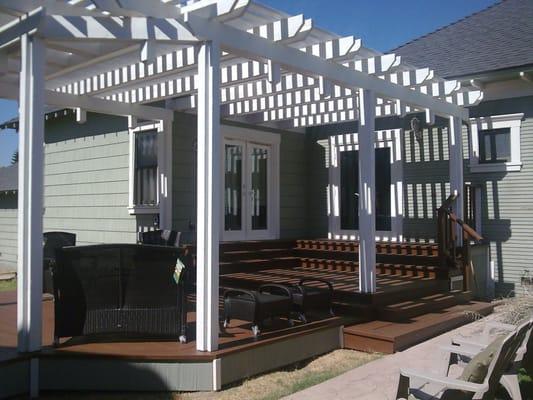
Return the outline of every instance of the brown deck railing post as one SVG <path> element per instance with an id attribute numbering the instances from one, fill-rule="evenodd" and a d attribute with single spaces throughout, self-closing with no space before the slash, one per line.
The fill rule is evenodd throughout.
<path id="1" fill-rule="evenodd" d="M 471 263 L 470 240 L 478 242 L 483 239 L 476 231 L 463 221 L 456 216 L 451 210 L 451 206 L 458 196 L 452 194 L 437 211 L 437 238 L 439 254 L 439 264 L 441 268 L 445 268 L 449 270 L 450 267 L 461 268 L 463 276 L 463 290 L 470 290 L 470 284 L 472 272 L 471 267 Z M 463 233 L 463 241 L 461 249 L 461 255 L 460 259 L 457 252 L 456 237 L 456 225 L 460 226 Z"/>

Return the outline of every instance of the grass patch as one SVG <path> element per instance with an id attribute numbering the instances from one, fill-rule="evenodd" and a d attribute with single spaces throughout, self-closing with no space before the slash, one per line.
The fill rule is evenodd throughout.
<path id="1" fill-rule="evenodd" d="M 11 279 L 9 280 L 1 280 L 0 283 L 0 292 L 9 291 L 13 291 L 17 289 L 17 283 L 16 279 Z"/>
<path id="2" fill-rule="evenodd" d="M 252 400 L 276 400 L 315 385 L 339 375 L 347 371 L 379 358 L 379 354 L 371 354 L 347 350 L 338 350 L 302 364 L 294 366 L 285 370 L 272 373 L 248 380 L 238 386 L 217 393 L 212 397 L 205 397 L 206 394 L 186 394 L 176 398 L 180 399 L 206 399 L 229 400 L 245 399 Z"/>
<path id="3" fill-rule="evenodd" d="M 309 361 L 298 364 L 281 371 L 270 373 L 253 378 L 219 392 L 191 393 L 168 393 L 150 394 L 146 393 L 140 394 L 127 393 L 113 394 L 105 393 L 76 394 L 72 393 L 56 394 L 46 394 L 40 398 L 51 400 L 67 399 L 90 400 L 168 400 L 277 400 L 283 397 L 315 385 L 381 357 L 381 354 L 371 354 L 348 350 L 337 350 Z"/>

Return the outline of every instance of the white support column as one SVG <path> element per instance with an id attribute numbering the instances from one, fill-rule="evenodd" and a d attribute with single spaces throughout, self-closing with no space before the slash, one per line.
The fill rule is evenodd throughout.
<path id="1" fill-rule="evenodd" d="M 463 219 L 464 189 L 463 162 L 462 131 L 462 122 L 460 118 L 454 117 L 449 117 L 449 164 L 450 186 L 450 194 L 455 192 L 459 195 L 453 207 L 453 211 L 459 219 Z M 457 231 L 457 235 L 458 245 L 462 240 L 462 231 L 459 227 Z"/>
<path id="2" fill-rule="evenodd" d="M 198 90 L 197 155 L 198 159 L 197 190 L 197 277 L 196 330 L 197 350 L 202 351 L 215 351 L 218 347 L 219 322 L 218 309 L 219 283 L 219 241 L 221 217 L 221 187 L 220 162 L 221 158 L 220 117 L 220 45 L 212 40 L 202 44 L 199 49 L 198 60 Z"/>
<path id="3" fill-rule="evenodd" d="M 18 352 L 32 352 L 40 350 L 42 341 L 42 310 L 43 212 L 44 129 L 44 71 L 45 49 L 41 39 L 24 34 L 21 38 L 21 60 L 19 117 L 20 122 L 19 135 L 19 181 L 18 204 L 18 283 L 17 306 Z M 32 398 L 38 396 L 38 381 L 36 368 L 32 368 L 30 381 Z"/>
<path id="4" fill-rule="evenodd" d="M 361 293 L 374 293 L 376 290 L 376 274 L 375 270 L 376 254 L 376 245 L 375 238 L 376 234 L 375 215 L 375 115 L 376 97 L 374 92 L 364 89 L 359 89 L 359 128 L 358 133 L 359 155 L 359 268 L 359 289 Z"/>

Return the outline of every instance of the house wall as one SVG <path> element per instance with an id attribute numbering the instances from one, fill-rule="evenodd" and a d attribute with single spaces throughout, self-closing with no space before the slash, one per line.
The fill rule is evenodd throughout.
<path id="1" fill-rule="evenodd" d="M 281 136 L 280 147 L 280 237 L 285 238 L 301 237 L 307 234 L 307 202 L 306 198 L 307 176 L 306 138 L 304 134 L 256 127 L 240 124 L 225 122 L 227 127 L 236 126 L 277 134 Z M 196 115 L 182 113 L 176 113 L 174 123 L 173 152 L 174 157 L 173 170 L 173 228 L 178 231 L 187 231 L 196 226 Z"/>
<path id="2" fill-rule="evenodd" d="M 521 125 L 521 160 L 523 164 L 521 172 L 493 173 L 472 173 L 469 169 L 469 136 L 467 128 L 463 130 L 464 163 L 465 181 L 482 187 L 482 235 L 490 244 L 491 259 L 495 266 L 496 292 L 502 296 L 514 291 L 522 292 L 521 279 L 527 269 L 533 277 L 533 265 L 530 260 L 529 248 L 531 248 L 533 217 L 533 96 L 483 102 L 470 110 L 471 117 L 524 113 L 524 118 Z M 404 240 L 419 241 L 434 241 L 436 236 L 436 210 L 444 201 L 449 193 L 449 161 L 447 120 L 439 119 L 433 127 L 424 129 L 422 140 L 418 142 L 410 131 L 408 118 L 404 121 L 394 120 L 377 120 L 377 130 L 392 126 L 403 127 L 404 220 Z M 357 131 L 357 123 L 331 126 L 308 128 L 308 162 L 309 234 L 315 237 L 326 237 L 328 232 L 326 185 L 328 181 L 327 168 L 328 136 Z"/>
<path id="3" fill-rule="evenodd" d="M 44 222 L 44 231 L 66 231 L 77 233 L 77 244 L 114 243 L 132 243 L 136 242 L 137 222 L 136 217 L 128 214 L 129 138 L 125 119 L 99 115 L 89 115 L 87 123 L 80 125 L 67 118 L 63 118 L 51 121 L 46 127 L 44 197 L 45 209 Z"/>
<path id="4" fill-rule="evenodd" d="M 71 115 L 47 121 L 45 127 L 44 196 L 44 215 L 43 219 L 44 231 L 67 231 L 77 234 L 77 244 L 114 243 L 134 243 L 137 237 L 136 233 L 144 220 L 128 214 L 128 160 L 129 143 L 126 119 L 93 114 L 89 114 L 87 122 L 81 125 L 76 123 Z M 16 195 L 9 198 L 0 195 L 0 270 L 16 271 L 17 247 L 17 212 Z"/>
<path id="5" fill-rule="evenodd" d="M 0 194 L 0 273 L 16 271 L 17 265 L 17 195 L 14 193 L 5 194 Z"/>

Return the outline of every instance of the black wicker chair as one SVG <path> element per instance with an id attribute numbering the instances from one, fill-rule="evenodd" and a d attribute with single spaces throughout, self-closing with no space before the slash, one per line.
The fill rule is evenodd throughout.
<path id="1" fill-rule="evenodd" d="M 57 262 L 54 269 L 55 325 L 55 344 L 59 344 L 59 338 L 66 337 L 100 335 L 140 338 L 179 338 L 180 342 L 186 342 L 186 313 L 187 307 L 184 287 L 187 271 L 183 271 L 177 284 L 174 275 L 177 260 L 183 256 L 183 250 L 173 247 L 126 244 L 66 247 L 57 251 Z M 182 260 L 184 265 L 188 266 L 189 260 Z"/>
<path id="2" fill-rule="evenodd" d="M 231 319 L 238 319 L 252 322 L 252 331 L 255 337 L 260 334 L 264 320 L 276 317 L 286 317 L 290 326 L 294 324 L 291 317 L 292 294 L 288 287 L 283 285 L 269 284 L 261 285 L 258 291 L 254 291 L 238 289 L 229 289 L 224 292 L 224 327 L 228 328 Z"/>
<path id="3" fill-rule="evenodd" d="M 330 316 L 334 316 L 332 304 L 334 290 L 332 285 L 329 281 L 317 278 L 305 278 L 300 280 L 297 285 L 288 286 L 292 293 L 293 309 L 298 315 L 300 320 L 305 323 L 307 322 L 307 313 L 317 311 L 326 311 Z M 307 285 L 312 282 L 322 284 L 326 288 Z"/>
<path id="4" fill-rule="evenodd" d="M 56 261 L 56 250 L 65 247 L 76 246 L 76 234 L 65 232 L 47 232 L 43 234 L 43 293 L 54 294 L 53 289 L 52 268 Z"/>
<path id="5" fill-rule="evenodd" d="M 139 242 L 142 244 L 154 245 L 179 247 L 180 243 L 180 236 L 179 232 L 174 231 L 170 230 L 153 230 L 155 231 L 139 232 Z"/>

